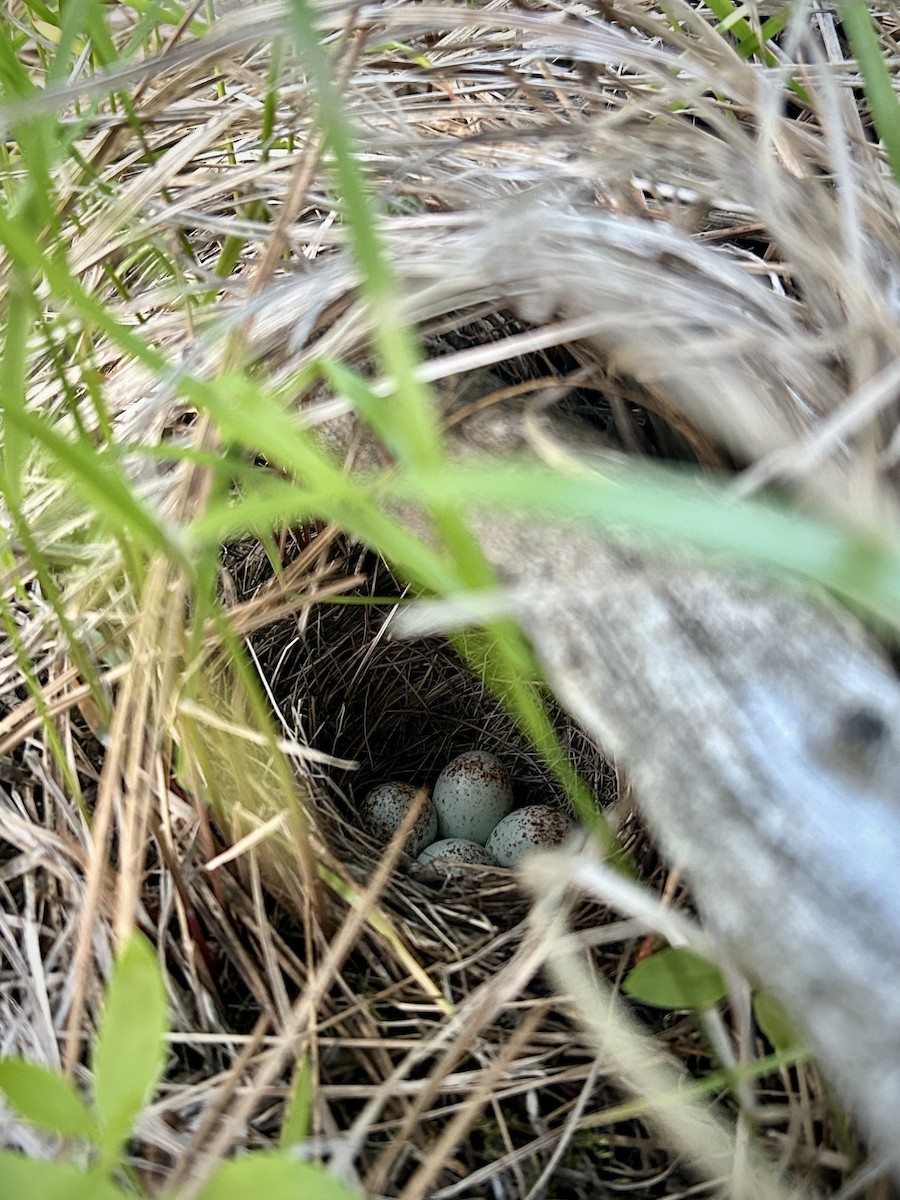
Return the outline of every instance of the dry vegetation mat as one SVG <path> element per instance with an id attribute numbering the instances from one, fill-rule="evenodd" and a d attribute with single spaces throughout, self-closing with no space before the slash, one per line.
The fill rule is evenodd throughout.
<path id="1" fill-rule="evenodd" d="M 423 1198 L 888 1196 L 900 1177 L 895 1118 L 900 1108 L 900 692 L 891 661 L 900 621 L 896 406 L 900 377 L 900 114 L 894 94 L 896 16 L 858 3 L 462 3 L 9 2 L 0 18 L 3 585 L 0 618 L 0 1194 L 73 1196 Z M 511 772 L 516 805 L 547 804 L 580 824 L 579 836 L 512 869 L 477 864 L 440 872 L 404 853 L 415 812 L 385 845 L 359 819 L 368 789 L 390 778 L 428 789 L 449 759 L 473 747 L 494 753 Z"/>

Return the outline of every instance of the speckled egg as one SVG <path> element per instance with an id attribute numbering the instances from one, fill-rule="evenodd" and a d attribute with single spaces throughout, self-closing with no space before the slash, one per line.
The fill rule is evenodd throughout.
<path id="1" fill-rule="evenodd" d="M 500 865 L 506 867 L 516 867 L 530 853 L 536 850 L 552 848 L 564 841 L 574 827 L 567 815 L 545 805 L 534 805 L 511 812 L 500 821 L 487 839 L 486 848 Z"/>
<path id="2" fill-rule="evenodd" d="M 368 793 L 360 807 L 360 820 L 369 832 L 381 842 L 387 843 L 400 826 L 415 798 L 417 789 L 410 784 L 394 781 L 390 781 L 377 786 Z M 427 799 L 406 843 L 406 852 L 412 856 L 417 855 L 438 836 L 438 820 L 434 805 Z"/>
<path id="3" fill-rule="evenodd" d="M 481 865 L 497 866 L 496 862 L 483 846 L 471 840 L 451 837 L 437 841 L 425 848 L 418 856 L 417 861 L 422 864 L 428 864 L 442 870 L 448 870 L 452 864 Z"/>
<path id="4" fill-rule="evenodd" d="M 493 828 L 513 808 L 513 797 L 510 777 L 506 768 L 495 756 L 483 751 L 473 750 L 457 756 L 441 772 L 434 786 L 432 798 L 438 817 L 440 833 L 445 838 L 462 838 L 484 845 Z"/>

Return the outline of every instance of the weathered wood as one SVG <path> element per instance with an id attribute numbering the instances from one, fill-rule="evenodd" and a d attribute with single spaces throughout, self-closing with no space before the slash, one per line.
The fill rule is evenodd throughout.
<path id="1" fill-rule="evenodd" d="M 854 622 L 824 601 L 762 581 L 646 563 L 577 532 L 536 540 L 534 528 L 493 522 L 480 530 L 486 550 L 506 579 L 517 584 L 518 610 L 560 700 L 633 773 L 642 810 L 671 861 L 682 866 L 710 925 L 749 974 L 778 997 L 804 1028 L 826 1072 L 832 1076 L 875 1146 L 900 1179 L 900 886 L 900 686 L 884 658 L 869 645 Z"/>

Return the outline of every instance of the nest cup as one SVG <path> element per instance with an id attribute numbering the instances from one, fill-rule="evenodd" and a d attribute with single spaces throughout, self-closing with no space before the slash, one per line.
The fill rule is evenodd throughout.
<path id="1" fill-rule="evenodd" d="M 394 779 L 431 790 L 442 768 L 457 755 L 472 748 L 491 752 L 509 769 L 516 807 L 542 803 L 574 815 L 564 790 L 494 693 L 448 641 L 438 638 L 403 640 L 391 637 L 393 606 L 389 598 L 400 590 L 383 563 L 373 561 L 368 587 L 350 597 L 357 602 L 319 605 L 308 622 L 303 640 L 286 656 L 273 644 L 264 658 L 282 663 L 273 691 L 281 712 L 292 714 L 302 737 L 318 751 L 359 764 L 355 771 L 329 765 L 313 772 L 313 819 L 330 852 L 361 882 L 370 877 L 385 848 L 366 831 L 358 813 L 368 792 L 378 784 Z M 510 870 L 474 867 L 443 877 L 403 856 L 388 886 L 386 898 L 409 925 L 413 908 L 435 902 L 445 909 L 450 900 L 463 924 L 473 911 L 499 925 L 519 919 L 527 900 Z M 602 807 L 615 800 L 616 776 L 595 743 L 551 701 L 550 710 L 562 746 Z M 466 653 L 477 663 L 485 644 L 479 634 L 466 638 Z M 431 913 L 420 923 L 431 926 Z"/>

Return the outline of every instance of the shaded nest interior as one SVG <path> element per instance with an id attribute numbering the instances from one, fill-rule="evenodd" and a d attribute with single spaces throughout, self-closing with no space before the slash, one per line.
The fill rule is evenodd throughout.
<path id="1" fill-rule="evenodd" d="M 284 546 L 284 565 L 298 554 L 313 562 L 316 540 L 323 542 L 317 566 L 343 594 L 305 610 L 302 617 L 272 624 L 254 638 L 254 658 L 281 720 L 319 754 L 339 761 L 332 765 L 304 764 L 302 786 L 311 788 L 316 824 L 329 849 L 359 882 L 369 878 L 384 849 L 362 827 L 357 811 L 370 788 L 389 779 L 431 788 L 442 768 L 456 755 L 474 748 L 495 754 L 510 771 L 516 808 L 541 802 L 575 816 L 565 789 L 516 723 L 502 699 L 502 681 L 492 689 L 482 678 L 488 650 L 484 634 L 469 631 L 454 642 L 443 638 L 396 639 L 391 631 L 398 607 L 414 598 L 383 561 L 338 537 L 303 528 Z M 505 360 L 478 377 L 475 391 L 468 376 L 453 378 L 443 390 L 445 416 L 451 423 L 467 413 L 479 421 L 523 403 L 550 386 L 560 393 L 556 406 L 567 426 L 585 442 L 667 460 L 697 460 L 697 447 L 660 414 L 638 402 L 647 396 L 632 380 L 603 375 L 592 357 L 574 345 Z M 524 917 L 529 901 L 510 870 L 475 866 L 441 879 L 404 856 L 384 896 L 397 918 L 430 956 L 461 955 L 470 937 L 510 927 Z M 598 809 L 607 811 L 615 822 L 628 812 L 628 804 L 615 807 L 625 787 L 601 748 L 556 702 L 548 688 L 544 690 L 546 707 L 567 763 L 578 772 Z M 424 333 L 430 358 L 514 336 L 527 328 L 509 313 L 493 312 L 474 319 L 464 313 L 443 320 L 439 335 Z M 241 600 L 251 599 L 270 584 L 272 571 L 266 552 L 256 543 L 241 543 L 228 551 L 227 564 L 234 595 Z M 631 853 L 655 865 L 654 850 L 633 826 Z M 597 918 L 596 905 L 585 905 L 585 923 Z M 577 386 L 558 388 L 566 377 L 578 378 Z"/>
<path id="2" fill-rule="evenodd" d="M 383 562 L 368 556 L 366 583 L 335 603 L 319 604 L 299 635 L 294 621 L 271 627 L 256 641 L 255 654 L 278 708 L 317 752 L 359 765 L 351 770 L 335 765 L 303 769 L 314 781 L 315 820 L 332 851 L 360 882 L 369 878 L 384 849 L 363 827 L 357 811 L 371 787 L 392 779 L 430 788 L 441 770 L 454 756 L 471 749 L 488 750 L 510 771 L 516 808 L 541 802 L 575 816 L 563 787 L 530 744 L 497 696 L 474 669 L 485 645 L 481 635 L 470 635 L 457 647 L 440 638 L 402 640 L 391 637 L 392 618 L 402 600 L 399 585 Z M 506 927 L 520 920 L 528 903 L 509 869 L 474 866 L 441 878 L 404 856 L 386 892 L 400 918 L 426 942 L 430 954 L 454 952 L 467 940 L 466 927 L 472 921 L 481 936 L 489 926 Z M 609 808 L 617 798 L 617 776 L 598 745 L 548 697 L 548 707 L 561 747 L 590 790 L 599 809 Z M 434 906 L 441 912 L 442 942 L 434 943 L 435 914 L 429 911 L 420 922 L 410 921 L 410 912 L 424 912 Z"/>

